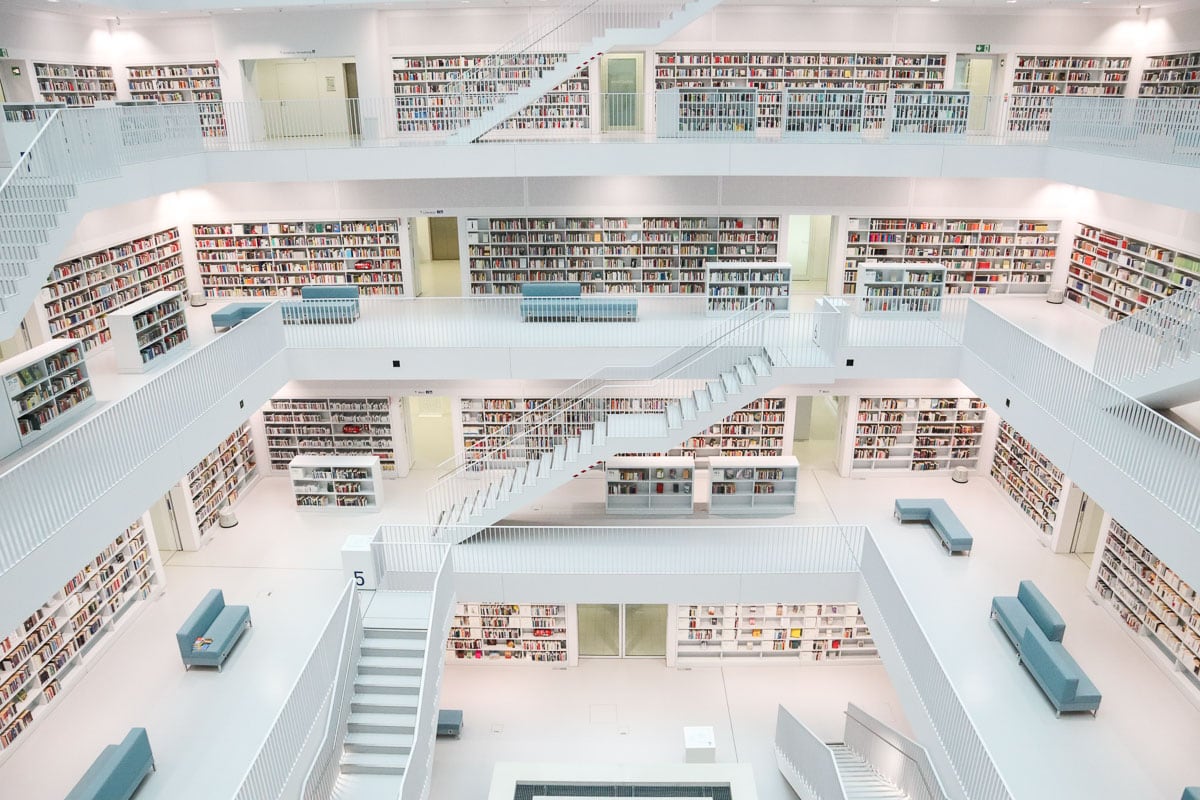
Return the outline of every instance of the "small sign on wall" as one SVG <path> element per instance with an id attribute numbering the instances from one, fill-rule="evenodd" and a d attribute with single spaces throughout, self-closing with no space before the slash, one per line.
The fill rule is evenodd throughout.
<path id="1" fill-rule="evenodd" d="M 991 44 L 975 44 L 975 52 L 980 53 L 991 53 Z"/>
<path id="2" fill-rule="evenodd" d="M 336 88 L 335 77 L 333 76 L 325 76 L 325 90 L 328 92 L 335 92 Z"/>

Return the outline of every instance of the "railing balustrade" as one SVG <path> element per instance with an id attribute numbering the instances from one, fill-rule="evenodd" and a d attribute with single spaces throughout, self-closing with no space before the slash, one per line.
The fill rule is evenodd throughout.
<path id="1" fill-rule="evenodd" d="M 877 719 L 851 703 L 847 707 L 844 734 L 844 743 L 863 758 L 879 774 L 906 794 L 909 800 L 950 800 L 925 748 L 915 741 L 898 733 Z"/>
<path id="2" fill-rule="evenodd" d="M 830 748 L 805 725 L 780 704 L 777 713 L 774 743 L 779 768 L 798 795 L 809 800 L 846 800 L 847 796 L 834 755 Z"/>
<path id="3" fill-rule="evenodd" d="M 1105 327 L 1100 333 L 1094 369 L 1096 375 L 1114 384 L 1180 365 L 1200 354 L 1200 289 L 1193 288 L 1173 294 Z"/>

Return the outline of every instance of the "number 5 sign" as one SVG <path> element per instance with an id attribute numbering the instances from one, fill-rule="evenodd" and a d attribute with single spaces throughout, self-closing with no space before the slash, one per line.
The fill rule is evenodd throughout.
<path id="1" fill-rule="evenodd" d="M 352 535 L 347 538 L 341 550 L 344 576 L 348 580 L 352 580 L 356 588 L 364 590 L 374 590 L 378 587 L 374 561 L 370 546 L 373 535 Z"/>

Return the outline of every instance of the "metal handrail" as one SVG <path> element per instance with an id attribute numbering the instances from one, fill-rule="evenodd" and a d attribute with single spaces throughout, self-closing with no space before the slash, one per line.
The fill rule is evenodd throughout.
<path id="1" fill-rule="evenodd" d="M 5 188 L 8 187 L 22 165 L 32 159 L 35 148 L 52 123 L 57 120 L 62 109 L 54 109 L 46 118 L 44 123 L 27 147 L 13 165 L 8 174 L 0 184 L 0 195 L 2 195 Z"/>
<path id="2" fill-rule="evenodd" d="M 907 752 L 880 734 L 873 726 L 885 727 L 891 732 L 891 728 L 851 703 L 849 703 L 845 712 L 847 719 L 847 733 L 844 737 L 849 747 L 849 725 L 852 721 L 877 741 L 886 745 L 910 762 L 917 770 L 927 793 L 927 797 L 933 800 L 945 800 L 949 797 L 937 773 L 929 763 L 923 764 Z M 924 751 L 923 747 L 918 743 L 909 739 L 917 747 Z M 931 772 L 934 785 L 930 785 L 929 774 Z M 922 800 L 922 798 L 911 798 L 911 800 Z"/>

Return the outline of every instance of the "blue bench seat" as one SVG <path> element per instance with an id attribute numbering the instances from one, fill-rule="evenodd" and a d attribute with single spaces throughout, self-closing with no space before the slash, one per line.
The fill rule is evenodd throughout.
<path id="1" fill-rule="evenodd" d="M 1018 646 L 1028 629 L 1036 627 L 1048 641 L 1061 642 L 1065 634 L 1065 621 L 1031 580 L 1020 581 L 1017 596 L 997 596 L 992 599 L 992 615 L 998 622 L 1014 646 Z"/>
<path id="2" fill-rule="evenodd" d="M 144 728 L 132 728 L 120 744 L 108 744 L 64 800 L 129 800 L 147 775 L 156 768 L 147 733 Z"/>
<path id="3" fill-rule="evenodd" d="M 601 295 L 583 295 L 580 282 L 522 282 L 521 291 L 520 311 L 523 321 L 571 321 L 637 321 L 638 303 L 636 298 Z"/>
<path id="4" fill-rule="evenodd" d="M 209 591 L 176 634 L 178 647 L 186 670 L 194 665 L 203 666 L 216 666 L 220 672 L 224 662 L 241 636 L 252 624 L 248 605 L 225 605 L 222 590 L 214 589 Z M 199 648 L 196 645 L 197 639 L 208 639 L 212 641 Z"/>
<path id="5" fill-rule="evenodd" d="M 359 287 L 355 285 L 333 284 L 319 284 L 301 286 L 301 301 L 284 301 L 281 305 L 281 312 L 284 324 L 342 324 L 354 322 L 360 318 Z"/>
<path id="6" fill-rule="evenodd" d="M 214 332 L 221 328 L 231 328 L 244 321 L 266 307 L 269 303 L 233 303 L 213 313 L 211 319 Z"/>
<path id="7" fill-rule="evenodd" d="M 902 522 L 915 521 L 929 522 L 950 554 L 960 553 L 969 554 L 973 546 L 973 537 L 943 499 L 895 499 L 894 515 Z"/>

